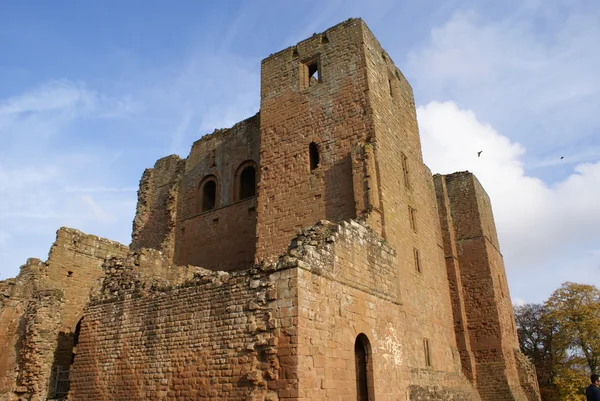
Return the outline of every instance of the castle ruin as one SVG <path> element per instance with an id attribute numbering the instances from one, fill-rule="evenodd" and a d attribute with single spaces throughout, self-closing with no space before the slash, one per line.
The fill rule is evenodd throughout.
<path id="1" fill-rule="evenodd" d="M 434 176 L 423 162 L 412 88 L 362 20 L 353 18 L 262 60 L 260 112 L 230 128 L 218 130 L 195 141 L 186 160 L 172 155 L 159 160 L 141 179 L 130 247 L 62 227 L 46 262 L 30 258 L 16 278 L 0 282 L 0 400 L 231 400 L 265 401 L 328 400 L 408 400 L 531 401 L 540 399 L 534 368 L 519 350 L 508 286 L 489 199 L 478 180 L 468 172 Z"/>

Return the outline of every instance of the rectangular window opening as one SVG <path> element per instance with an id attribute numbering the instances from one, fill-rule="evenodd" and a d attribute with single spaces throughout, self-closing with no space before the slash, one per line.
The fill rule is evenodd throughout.
<path id="1" fill-rule="evenodd" d="M 410 224 L 411 229 L 416 232 L 417 231 L 416 218 L 416 210 L 409 206 L 408 210 L 409 214 L 409 218 Z"/>
<path id="2" fill-rule="evenodd" d="M 415 270 L 419 273 L 421 273 L 421 266 L 419 250 L 415 248 L 414 249 L 414 256 Z"/>
<path id="3" fill-rule="evenodd" d="M 402 154 L 401 153 L 402 165 L 404 179 L 405 188 L 410 189 L 409 173 L 408 166 L 408 161 L 406 155 Z"/>
<path id="4" fill-rule="evenodd" d="M 321 74 L 319 58 L 315 57 L 299 64 L 299 77 L 300 89 L 305 89 L 313 86 L 321 82 Z"/>
<path id="5" fill-rule="evenodd" d="M 425 359 L 425 363 L 427 367 L 431 367 L 432 366 L 431 359 L 430 348 L 429 341 L 428 339 L 424 339 L 423 342 Z"/>

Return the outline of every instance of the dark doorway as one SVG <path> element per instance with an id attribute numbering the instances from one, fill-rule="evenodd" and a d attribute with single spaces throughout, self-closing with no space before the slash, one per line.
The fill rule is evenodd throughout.
<path id="1" fill-rule="evenodd" d="M 241 200 L 252 197 L 256 195 L 256 169 L 252 166 L 246 166 L 242 171 L 240 175 L 239 200 Z"/>
<path id="2" fill-rule="evenodd" d="M 356 339 L 354 348 L 355 354 L 356 375 L 357 389 L 357 401 L 369 401 L 373 400 L 373 390 L 372 367 L 370 343 L 366 335 L 361 333 Z"/>
<path id="3" fill-rule="evenodd" d="M 216 200 L 216 181 L 212 180 L 208 180 L 210 181 L 206 181 L 203 187 L 202 211 L 210 210 L 215 208 Z"/>

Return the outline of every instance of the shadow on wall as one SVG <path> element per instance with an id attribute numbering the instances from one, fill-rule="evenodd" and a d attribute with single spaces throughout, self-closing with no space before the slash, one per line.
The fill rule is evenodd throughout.
<path id="1" fill-rule="evenodd" d="M 83 318 L 76 325 L 74 332 L 59 332 L 57 339 L 57 344 L 54 355 L 48 388 L 48 399 L 63 399 L 67 395 L 69 388 L 69 376 L 70 370 L 75 358 L 80 329 Z"/>
<path id="2" fill-rule="evenodd" d="M 335 162 L 325 173 L 325 218 L 332 222 L 339 222 L 343 220 L 356 219 L 356 213 L 354 201 L 354 197 L 351 154 L 347 154 L 345 157 Z"/>

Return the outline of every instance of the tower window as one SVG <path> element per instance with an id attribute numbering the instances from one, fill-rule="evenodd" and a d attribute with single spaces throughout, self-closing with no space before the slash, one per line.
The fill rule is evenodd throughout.
<path id="1" fill-rule="evenodd" d="M 300 89 L 305 89 L 309 87 L 313 86 L 321 82 L 321 75 L 319 58 L 315 57 L 299 64 L 299 79 Z"/>
<path id="2" fill-rule="evenodd" d="M 430 348 L 429 341 L 428 339 L 424 339 L 423 341 L 424 351 L 425 360 L 425 364 L 427 367 L 431 367 L 432 366 Z"/>
<path id="3" fill-rule="evenodd" d="M 311 142 L 309 145 L 310 168 L 311 172 L 312 171 L 319 167 L 320 159 L 319 151 L 318 146 L 315 142 Z"/>
<path id="4" fill-rule="evenodd" d="M 214 209 L 216 205 L 217 185 L 216 179 L 213 177 L 204 180 L 204 182 L 201 186 L 201 207 L 200 209 L 202 212 Z"/>
<path id="5" fill-rule="evenodd" d="M 401 155 L 402 165 L 404 180 L 405 187 L 408 189 L 410 188 L 409 174 L 408 165 L 408 161 L 406 155 L 402 154 Z"/>
<path id="6" fill-rule="evenodd" d="M 242 171 L 239 177 L 239 200 L 241 200 L 252 197 L 256 195 L 256 171 L 254 166 L 246 166 Z"/>
<path id="7" fill-rule="evenodd" d="M 408 209 L 410 226 L 412 229 L 412 230 L 416 232 L 417 228 L 416 221 L 416 210 L 409 206 Z"/>
<path id="8" fill-rule="evenodd" d="M 414 255 L 415 270 L 419 273 L 421 273 L 421 266 L 419 250 L 415 248 L 413 249 Z"/>

